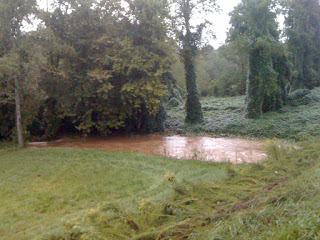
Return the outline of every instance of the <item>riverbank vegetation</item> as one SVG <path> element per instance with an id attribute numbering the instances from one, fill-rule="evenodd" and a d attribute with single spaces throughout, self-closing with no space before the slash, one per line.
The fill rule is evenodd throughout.
<path id="1" fill-rule="evenodd" d="M 319 126 L 320 122 L 320 88 L 315 89 L 301 94 L 301 91 L 294 92 L 289 96 L 288 105 L 276 111 L 265 113 L 261 119 L 248 119 L 244 117 L 245 106 L 245 96 L 217 98 L 209 97 L 203 98 L 201 102 L 203 107 L 205 120 L 202 124 L 192 125 L 185 125 L 183 121 L 184 117 L 184 110 L 182 104 L 175 107 L 167 106 L 168 119 L 166 124 L 169 131 L 186 134 L 210 134 L 220 136 L 246 136 L 258 138 L 276 138 L 296 140 L 305 140 L 312 136 L 320 136 Z"/>

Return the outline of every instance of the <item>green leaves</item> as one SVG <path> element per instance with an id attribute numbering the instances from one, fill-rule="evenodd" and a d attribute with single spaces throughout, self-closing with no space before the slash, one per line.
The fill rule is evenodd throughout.
<path id="1" fill-rule="evenodd" d="M 232 27 L 229 33 L 229 41 L 237 48 L 240 54 L 246 53 L 249 57 L 249 71 L 247 85 L 247 105 L 246 114 L 248 118 L 261 118 L 262 110 L 267 111 L 281 107 L 281 104 L 275 104 L 279 101 L 283 102 L 286 94 L 284 87 L 287 81 L 284 77 L 290 78 L 287 73 L 287 64 L 277 68 L 278 61 L 277 56 L 280 56 L 279 52 L 283 50 L 279 40 L 279 32 L 277 29 L 276 14 L 274 10 L 275 6 L 275 2 L 270 0 L 243 0 L 235 9 L 232 13 L 231 21 Z M 281 61 L 287 62 L 287 55 L 281 54 Z M 285 74 L 280 72 L 286 72 Z"/>
<path id="2" fill-rule="evenodd" d="M 291 0 L 289 1 L 283 1 L 282 3 L 285 9 L 286 15 L 285 25 L 286 27 L 285 32 L 288 39 L 288 44 L 289 50 L 292 54 L 291 60 L 294 64 L 294 68 L 297 74 L 294 78 L 294 88 L 312 88 L 320 84 L 320 63 L 319 59 L 320 51 L 320 5 L 318 0 Z"/>
<path id="3" fill-rule="evenodd" d="M 45 39 L 50 35 L 50 41 L 43 41 L 48 47 L 47 55 L 49 64 L 47 72 L 50 78 L 44 85 L 51 86 L 55 84 L 56 88 L 47 88 L 47 93 L 56 98 L 64 117 L 71 118 L 79 130 L 86 133 L 97 132 L 105 134 L 111 131 L 121 128 L 129 128 L 132 121 L 136 125 L 134 130 L 139 130 L 146 124 L 140 115 L 155 115 L 160 111 L 162 100 L 167 91 L 167 81 L 164 76 L 169 71 L 171 62 L 170 54 L 171 48 L 167 39 L 167 24 L 165 20 L 167 16 L 166 2 L 150 0 L 143 0 L 128 1 L 130 8 L 124 8 L 116 1 L 101 1 L 95 5 L 93 1 L 76 1 L 72 4 L 73 12 L 62 11 L 59 6 L 50 14 L 46 17 L 47 31 Z M 69 4 L 68 0 L 61 3 Z M 60 49 L 64 49 L 61 53 Z"/>

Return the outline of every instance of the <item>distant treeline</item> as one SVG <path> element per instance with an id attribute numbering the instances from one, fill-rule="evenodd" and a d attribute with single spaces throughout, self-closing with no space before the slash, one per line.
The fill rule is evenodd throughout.
<path id="1" fill-rule="evenodd" d="M 202 36 L 205 30 L 211 26 L 207 20 L 192 26 L 192 19 L 200 12 L 216 11 L 215 0 L 58 0 L 53 3 L 48 11 L 39 9 L 36 0 L 0 0 L 0 139 L 18 136 L 19 143 L 23 143 L 23 136 L 49 139 L 60 134 L 69 133 L 96 134 L 104 135 L 114 132 L 151 132 L 163 130 L 165 117 L 164 103 L 178 93 L 181 98 L 181 89 L 176 89 L 177 84 L 186 91 L 186 122 L 201 122 L 203 119 L 196 82 L 197 78 L 200 93 L 204 96 L 233 96 L 247 93 L 247 116 L 252 118 L 259 117 L 262 112 L 279 108 L 285 103 L 289 89 L 306 88 L 311 89 L 320 85 L 320 5 L 318 0 L 297 0 L 283 1 L 261 0 L 244 0 L 231 13 L 231 27 L 226 44 L 216 50 L 204 42 Z M 276 12 L 280 9 L 286 15 L 285 32 L 279 33 Z M 32 24 L 35 17 L 42 22 L 35 31 L 23 32 L 27 23 Z"/>

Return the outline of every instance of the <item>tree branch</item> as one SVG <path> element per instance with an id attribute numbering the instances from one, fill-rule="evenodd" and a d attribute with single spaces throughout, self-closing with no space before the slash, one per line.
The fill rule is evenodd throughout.
<path id="1" fill-rule="evenodd" d="M 0 100 L 1 105 L 2 104 L 6 104 L 15 105 L 15 102 L 13 101 L 2 101 Z"/>

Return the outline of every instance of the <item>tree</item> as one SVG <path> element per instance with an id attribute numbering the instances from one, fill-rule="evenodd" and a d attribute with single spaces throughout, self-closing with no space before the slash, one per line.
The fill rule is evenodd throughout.
<path id="1" fill-rule="evenodd" d="M 1 24 L 0 31 L 0 40 L 1 38 L 0 51 L 2 75 L 1 78 L 2 86 L 6 86 L 10 85 L 10 81 L 14 81 L 14 97 L 11 94 L 10 88 L 2 89 L 1 92 L 2 97 L 7 101 L 10 97 L 14 98 L 15 109 L 16 117 L 16 128 L 19 147 L 24 145 L 21 108 L 21 82 L 24 80 L 22 58 L 19 51 L 22 35 L 22 27 L 23 21 L 30 22 L 30 15 L 35 12 L 36 0 L 14 0 L 8 1 L 4 0 L 0 0 L 0 20 Z"/>
<path id="2" fill-rule="evenodd" d="M 287 41 L 289 50 L 292 54 L 291 58 L 294 65 L 294 77 L 293 88 L 307 88 L 311 89 L 317 86 L 320 86 L 320 16 L 320 4 L 318 0 L 287 0 L 282 2 L 286 11 L 286 19 L 285 21 Z"/>
<path id="3" fill-rule="evenodd" d="M 243 95 L 245 92 L 245 84 L 247 69 L 246 67 L 243 71 L 241 68 L 242 60 L 235 52 L 235 51 L 229 47 L 231 46 L 225 45 L 216 50 L 214 50 L 211 46 L 202 48 L 196 62 L 197 68 L 199 88 L 203 96 L 209 95 L 220 96 L 228 96 Z"/>
<path id="4" fill-rule="evenodd" d="M 203 39 L 203 33 L 205 29 L 210 23 L 208 19 L 204 19 L 200 20 L 199 16 L 203 15 L 206 13 L 212 12 L 216 10 L 215 0 L 174 0 L 172 6 L 175 7 L 176 32 L 178 36 L 179 43 L 181 47 L 180 54 L 184 64 L 187 94 L 186 109 L 186 115 L 185 122 L 190 123 L 195 123 L 203 121 L 203 116 L 196 80 L 195 61 L 199 47 L 202 43 Z M 191 24 L 197 17 L 197 24 Z"/>
<path id="5" fill-rule="evenodd" d="M 167 92 L 167 73 L 170 69 L 171 61 L 171 49 L 167 35 L 167 12 L 166 1 L 144 0 L 126 1 L 128 6 L 124 9 L 120 1 L 60 1 L 52 13 L 42 14 L 47 27 L 43 38 L 43 45 L 47 46 L 48 66 L 43 76 L 44 80 L 43 87 L 51 98 L 55 99 L 55 104 L 63 119 L 69 118 L 77 129 L 84 133 L 107 134 L 112 131 L 127 130 L 148 132 L 162 129 L 164 119 L 160 116 L 162 112 L 162 100 Z M 161 123 L 152 125 L 158 119 Z"/>
<path id="6" fill-rule="evenodd" d="M 230 16 L 232 16 L 231 21 L 232 27 L 229 33 L 229 41 L 233 42 L 239 46 L 242 50 L 248 54 L 248 58 L 249 66 L 247 84 L 247 98 L 246 117 L 251 118 L 260 118 L 263 111 L 263 107 L 264 103 L 269 105 L 268 100 L 271 96 L 272 100 L 276 94 L 280 91 L 279 84 L 279 74 L 275 66 L 274 57 L 277 52 L 282 51 L 281 45 L 279 43 L 279 33 L 277 29 L 276 14 L 273 10 L 275 6 L 275 2 L 271 0 L 243 0 L 235 9 Z"/>

